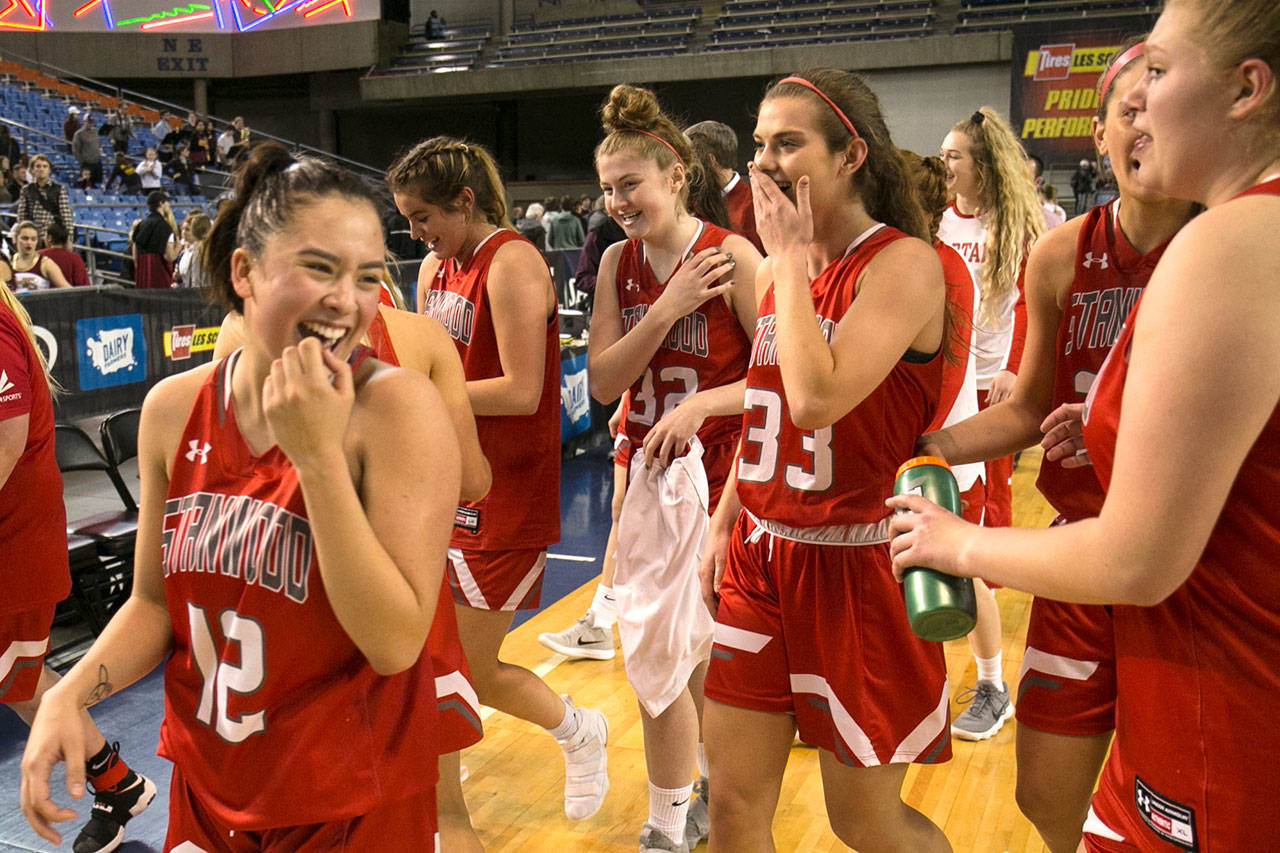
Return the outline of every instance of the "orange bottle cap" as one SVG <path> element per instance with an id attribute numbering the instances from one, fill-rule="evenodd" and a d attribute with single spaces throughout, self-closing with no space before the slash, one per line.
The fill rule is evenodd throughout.
<path id="1" fill-rule="evenodd" d="M 909 469 L 920 466 L 929 465 L 940 466 L 950 471 L 949 465 L 945 459 L 935 456 L 919 456 L 910 459 L 903 463 L 899 468 L 895 476 L 900 476 Z"/>

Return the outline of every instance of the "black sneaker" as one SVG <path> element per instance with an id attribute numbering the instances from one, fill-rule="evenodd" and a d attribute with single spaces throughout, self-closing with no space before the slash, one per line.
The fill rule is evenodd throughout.
<path id="1" fill-rule="evenodd" d="M 144 811 L 155 797 L 157 789 L 154 783 L 146 777 L 131 770 L 112 790 L 96 791 L 90 819 L 81 830 L 73 845 L 73 853 L 107 853 L 116 849 L 123 841 L 125 824 L 133 817 Z"/>

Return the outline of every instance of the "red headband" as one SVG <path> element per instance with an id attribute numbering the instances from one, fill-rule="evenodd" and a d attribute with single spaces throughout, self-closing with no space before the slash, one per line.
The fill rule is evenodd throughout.
<path id="1" fill-rule="evenodd" d="M 1145 40 L 1132 46 L 1121 54 L 1104 74 L 1100 90 L 1099 107 L 1105 104 L 1109 90 L 1114 80 L 1123 69 L 1133 61 L 1143 55 L 1145 47 Z"/>
<path id="2" fill-rule="evenodd" d="M 677 161 L 686 166 L 683 158 L 671 143 L 659 136 L 651 132 L 636 128 L 625 128 L 624 131 L 642 134 L 650 137 L 656 140 L 669 149 L 675 156 Z"/>
<path id="3" fill-rule="evenodd" d="M 803 86 L 811 90 L 830 106 L 845 127 L 855 139 L 860 137 L 853 124 L 840 107 L 815 85 L 809 80 L 796 76 L 788 76 L 779 81 L 778 85 L 785 83 L 795 83 Z"/>

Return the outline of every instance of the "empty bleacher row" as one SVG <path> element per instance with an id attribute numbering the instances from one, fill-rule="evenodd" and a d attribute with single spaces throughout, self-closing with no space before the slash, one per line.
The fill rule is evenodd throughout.
<path id="1" fill-rule="evenodd" d="M 487 22 L 448 28 L 443 37 L 430 38 L 421 26 L 388 65 L 370 72 L 375 75 L 430 73 L 477 68 L 743 50 L 938 35 L 937 0 L 865 0 L 851 3 L 832 0 L 726 0 L 715 14 L 703 7 L 639 9 L 635 12 L 516 24 L 505 34 L 494 34 Z M 1151 0 L 961 0 L 952 34 L 1006 30 L 1015 23 L 1153 13 L 1160 5 Z"/>
<path id="2" fill-rule="evenodd" d="M 809 0 L 728 0 L 724 5 L 706 47 L 708 51 L 736 50 L 905 37 L 924 34 L 933 23 L 935 2 L 931 0 L 908 1 L 894 0 L 874 0 L 858 3 L 813 2 Z"/>
<path id="3" fill-rule="evenodd" d="M 1158 12 L 1161 4 L 1147 0 L 1014 0 L 963 0 L 954 33 L 967 33 L 1006 30 L 1013 24 L 1030 22 L 1051 21 L 1087 17 L 1092 18 L 1153 13 Z"/>

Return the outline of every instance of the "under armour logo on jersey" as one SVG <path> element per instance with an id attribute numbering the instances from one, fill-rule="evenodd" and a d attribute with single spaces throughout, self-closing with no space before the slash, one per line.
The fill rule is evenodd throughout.
<path id="1" fill-rule="evenodd" d="M 639 291 L 640 287 L 633 279 L 627 277 L 625 288 L 625 290 L 630 291 Z"/>
<path id="2" fill-rule="evenodd" d="M 207 464 L 207 456 L 212 446 L 208 442 L 204 442 L 202 447 L 199 439 L 193 439 L 189 441 L 189 449 L 185 455 L 187 461 L 196 461 L 198 456 L 201 464 Z"/>
<path id="3" fill-rule="evenodd" d="M 0 395 L 14 387 L 14 384 L 7 378 L 7 371 L 3 370 L 0 370 Z"/>
<path id="4" fill-rule="evenodd" d="M 1101 269 L 1107 269 L 1109 266 L 1107 252 L 1102 253 L 1101 258 L 1095 258 L 1092 251 L 1086 253 L 1082 266 L 1087 269 L 1096 265 Z"/>

